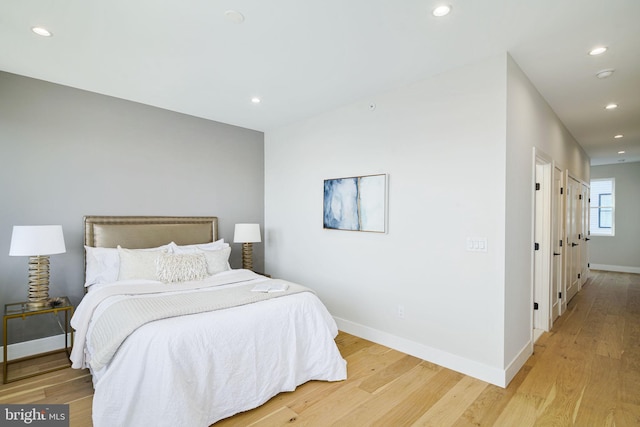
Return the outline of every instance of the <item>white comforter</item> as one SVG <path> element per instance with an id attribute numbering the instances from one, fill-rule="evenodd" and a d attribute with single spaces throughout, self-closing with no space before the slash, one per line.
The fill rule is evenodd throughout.
<path id="1" fill-rule="evenodd" d="M 310 291 L 225 309 L 153 321 L 139 328 L 126 339 L 106 366 L 97 371 L 93 370 L 95 391 L 93 403 L 93 426 L 207 426 L 221 419 L 258 406 L 280 392 L 294 390 L 296 386 L 310 380 L 336 381 L 346 379 L 346 364 L 333 341 L 338 331 L 335 322 L 319 299 Z M 74 315 L 73 324 L 79 331 L 73 357 L 74 366 L 84 366 L 85 351 L 91 358 L 91 322 L 84 328 L 78 324 L 80 318 L 86 323 L 89 312 L 101 313 L 117 300 L 131 296 L 109 295 L 100 303 L 91 303 L 93 290 L 85 298 Z M 218 289 L 260 281 L 265 279 L 241 269 L 218 274 L 211 282 L 216 286 L 209 288 L 196 285 L 184 292 L 214 292 Z"/>

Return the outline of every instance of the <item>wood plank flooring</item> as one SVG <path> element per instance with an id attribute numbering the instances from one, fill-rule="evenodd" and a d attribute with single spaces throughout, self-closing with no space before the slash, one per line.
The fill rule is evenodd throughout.
<path id="1" fill-rule="evenodd" d="M 543 334 L 535 346 L 535 352 L 507 388 L 503 389 L 342 332 L 336 340 L 342 354 L 348 362 L 348 380 L 336 383 L 308 382 L 291 393 L 281 393 L 261 407 L 218 422 L 215 427 L 246 426 L 402 426 L 451 426 L 458 427 L 481 426 L 640 426 L 640 275 L 593 271 L 588 282 L 570 303 L 568 311 L 557 320 L 551 332 Z M 0 386 L 0 403 L 70 403 L 71 426 L 91 426 L 92 385 L 88 371 L 64 369 L 58 371 Z M 55 355 L 46 360 L 10 367 L 18 374 L 56 363 Z"/>

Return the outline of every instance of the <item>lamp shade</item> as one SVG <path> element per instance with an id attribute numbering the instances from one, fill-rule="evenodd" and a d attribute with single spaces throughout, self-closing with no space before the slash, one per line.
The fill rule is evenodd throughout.
<path id="1" fill-rule="evenodd" d="M 65 253 L 66 249 L 61 225 L 46 225 L 42 226 L 14 226 L 13 229 L 9 254 L 11 256 L 43 256 L 55 254 Z"/>
<path id="2" fill-rule="evenodd" d="M 236 224 L 234 234 L 234 243 L 252 243 L 261 242 L 261 238 L 259 224 Z"/>

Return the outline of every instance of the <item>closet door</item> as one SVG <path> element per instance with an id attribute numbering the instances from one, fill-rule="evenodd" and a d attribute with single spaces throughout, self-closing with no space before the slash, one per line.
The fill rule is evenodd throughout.
<path id="1" fill-rule="evenodd" d="M 563 186 L 564 176 L 563 172 L 556 166 L 553 173 L 552 208 L 552 220 L 551 241 L 553 253 L 552 261 L 551 284 L 550 301 L 551 299 L 551 324 L 566 308 L 566 304 L 561 304 L 561 293 L 563 292 L 564 274 L 563 263 L 564 209 L 564 190 Z"/>
<path id="2" fill-rule="evenodd" d="M 581 189 L 581 184 L 575 179 L 570 176 L 567 183 L 566 206 L 566 239 L 565 244 L 566 262 L 566 281 L 567 291 L 566 301 L 569 302 L 573 296 L 577 293 L 580 287 L 581 267 L 581 256 L 580 247 L 581 241 L 580 236 L 582 229 L 582 211 L 581 200 L 582 196 Z"/>
<path id="3" fill-rule="evenodd" d="M 583 183 L 581 189 L 581 206 L 582 210 L 581 221 L 581 230 L 580 237 L 581 241 L 580 245 L 581 259 L 580 272 L 581 270 L 580 288 L 584 285 L 588 277 L 589 272 L 588 265 L 588 251 L 589 231 L 590 211 L 589 213 L 590 206 L 589 202 L 590 198 L 590 190 L 589 186 Z"/>

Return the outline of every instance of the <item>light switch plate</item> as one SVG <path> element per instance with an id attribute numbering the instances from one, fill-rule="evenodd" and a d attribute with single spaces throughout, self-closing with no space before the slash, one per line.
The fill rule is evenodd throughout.
<path id="1" fill-rule="evenodd" d="M 488 246 L 487 238 L 468 237 L 466 241 L 466 247 L 467 251 L 482 252 L 487 252 Z"/>

